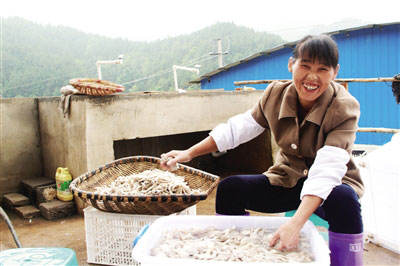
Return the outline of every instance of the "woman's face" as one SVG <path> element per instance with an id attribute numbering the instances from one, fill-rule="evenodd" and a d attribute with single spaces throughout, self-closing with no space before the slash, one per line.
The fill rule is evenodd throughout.
<path id="1" fill-rule="evenodd" d="M 298 94 L 300 104 L 306 111 L 310 110 L 320 95 L 322 95 L 328 87 L 331 81 L 335 79 L 339 69 L 339 65 L 335 68 L 331 67 L 319 62 L 318 59 L 313 60 L 306 58 L 301 58 L 295 59 L 291 58 L 289 59 L 288 68 L 292 74 L 292 78 Z"/>

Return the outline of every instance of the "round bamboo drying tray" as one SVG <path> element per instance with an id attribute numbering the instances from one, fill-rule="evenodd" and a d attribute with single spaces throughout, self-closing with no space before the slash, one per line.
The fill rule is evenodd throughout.
<path id="1" fill-rule="evenodd" d="M 110 82 L 110 81 L 94 79 L 83 78 L 79 78 L 77 79 L 72 79 L 68 82 L 75 88 L 78 89 L 81 93 L 89 95 L 100 96 L 107 95 L 119 92 L 123 92 L 125 88 L 121 85 Z"/>
<path id="2" fill-rule="evenodd" d="M 104 211 L 131 214 L 160 215 L 167 215 L 181 211 L 205 199 L 217 185 L 219 181 L 219 177 L 178 163 L 179 169 L 174 172 L 176 175 L 183 176 L 186 182 L 191 189 L 199 189 L 202 193 L 190 194 L 182 194 L 160 195 L 149 196 L 137 195 L 107 195 L 96 192 L 96 188 L 100 186 L 106 186 L 120 176 L 126 176 L 157 168 L 160 169 L 160 158 L 147 156 L 133 156 L 120 159 L 112 162 L 80 176 L 71 182 L 70 189 L 75 196 L 81 198 L 97 209 Z"/>

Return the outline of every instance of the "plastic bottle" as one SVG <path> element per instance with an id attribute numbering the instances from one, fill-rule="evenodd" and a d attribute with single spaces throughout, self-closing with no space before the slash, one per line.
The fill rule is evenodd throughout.
<path id="1" fill-rule="evenodd" d="M 62 201 L 70 201 L 74 198 L 69 188 L 69 186 L 72 180 L 72 177 L 67 168 L 58 167 L 56 173 L 57 194 L 57 198 Z"/>

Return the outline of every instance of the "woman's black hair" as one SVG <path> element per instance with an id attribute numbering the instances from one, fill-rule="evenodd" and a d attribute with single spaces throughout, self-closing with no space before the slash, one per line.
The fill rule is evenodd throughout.
<path id="1" fill-rule="evenodd" d="M 338 64 L 339 56 L 337 45 L 335 41 L 331 37 L 327 35 L 315 35 L 317 36 L 308 35 L 299 41 L 296 46 L 293 52 L 293 59 L 303 58 L 307 58 L 313 61 L 317 58 L 320 63 L 336 68 Z"/>
<path id="2" fill-rule="evenodd" d="M 395 76 L 394 77 L 394 81 L 392 83 L 392 90 L 393 94 L 395 97 L 397 104 L 400 104 L 400 74 L 399 74 Z"/>

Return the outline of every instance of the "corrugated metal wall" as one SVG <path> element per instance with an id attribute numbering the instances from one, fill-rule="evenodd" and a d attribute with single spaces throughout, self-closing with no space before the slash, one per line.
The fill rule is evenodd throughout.
<path id="1" fill-rule="evenodd" d="M 334 37 L 338 44 L 340 52 L 340 69 L 338 78 L 361 78 L 392 77 L 400 72 L 400 24 L 381 27 L 369 28 L 336 35 Z M 349 91 L 359 100 L 361 108 L 360 127 L 375 127 L 400 128 L 400 106 L 395 104 L 391 88 L 391 83 L 378 82 L 374 83 L 349 83 Z M 388 142 L 392 135 L 381 133 L 358 133 L 356 143 L 371 144 L 375 144 L 379 145 Z"/>
<path id="2" fill-rule="evenodd" d="M 227 71 L 218 73 L 210 78 L 209 80 L 203 79 L 201 83 L 201 89 L 214 89 L 223 88 L 226 90 L 234 90 L 235 88 L 233 82 L 237 81 L 250 80 L 273 79 L 287 79 L 291 78 L 291 73 L 289 73 L 287 67 L 288 59 L 291 55 L 292 49 L 288 48 L 284 48 L 271 54 L 259 57 L 231 68 Z M 258 89 L 264 89 L 268 85 L 262 84 L 248 86 Z"/>
<path id="3" fill-rule="evenodd" d="M 340 67 L 338 78 L 365 78 L 392 77 L 400 72 L 400 24 L 389 25 L 358 29 L 333 35 L 338 44 L 340 55 L 339 61 Z M 207 79 L 203 79 L 201 83 L 202 89 L 214 89 L 223 88 L 227 90 L 235 89 L 233 81 L 269 79 L 288 79 L 292 77 L 287 68 L 287 63 L 292 51 L 290 48 L 283 48 L 268 55 L 262 56 L 235 66 L 226 71 L 217 74 Z M 359 123 L 359 127 L 375 127 L 400 128 L 400 105 L 396 105 L 391 89 L 391 83 L 379 82 L 375 83 L 349 83 L 349 91 L 359 100 L 361 107 L 361 115 Z M 358 133 L 356 143 L 381 145 L 389 141 L 392 135 L 383 133 Z M 264 89 L 267 85 L 247 85 L 258 89 Z"/>

